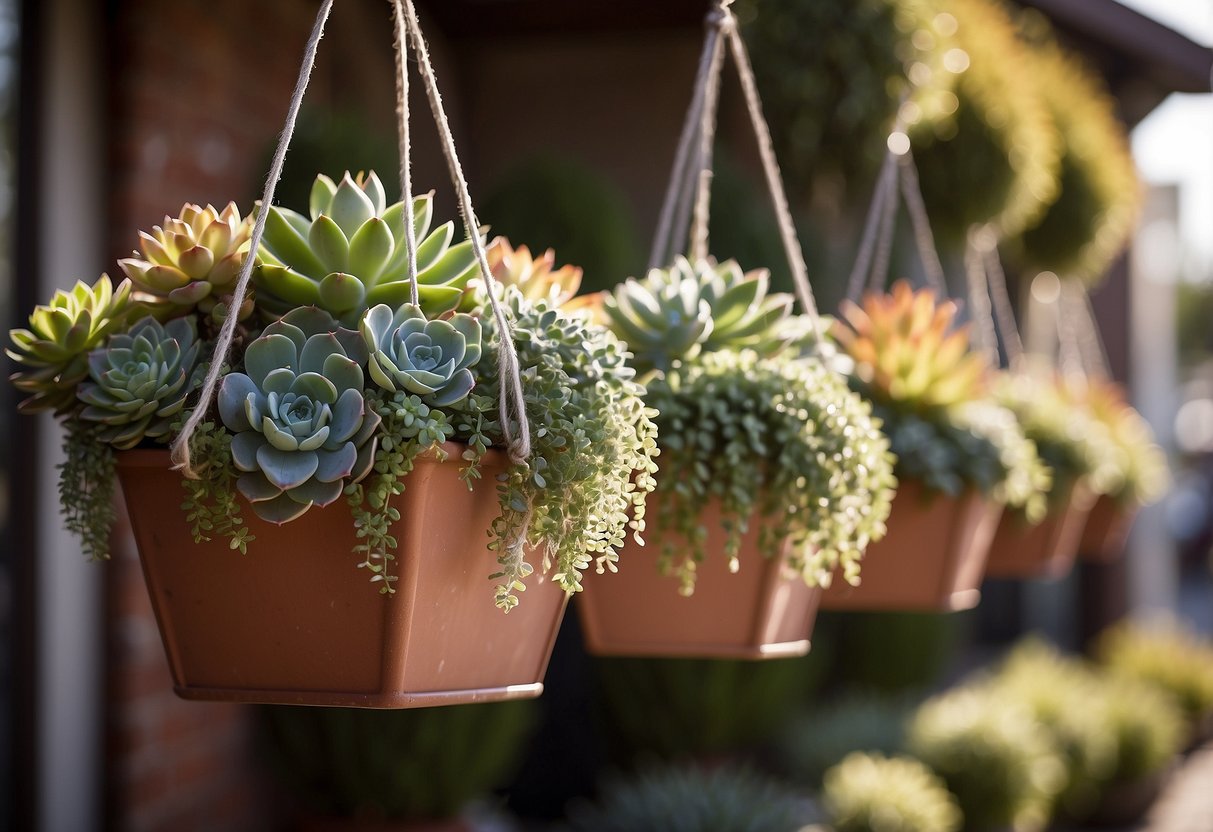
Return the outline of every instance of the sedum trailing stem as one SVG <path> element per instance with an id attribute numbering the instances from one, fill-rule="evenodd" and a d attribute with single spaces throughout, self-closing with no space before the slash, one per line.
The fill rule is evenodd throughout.
<path id="1" fill-rule="evenodd" d="M 191 440 L 191 451 L 199 477 L 195 480 L 182 478 L 186 498 L 182 505 L 195 542 L 200 543 L 217 538 L 226 538 L 231 549 L 246 554 L 249 543 L 255 540 L 244 522 L 235 484 L 240 473 L 233 464 L 231 453 L 232 436 L 212 421 L 206 421 L 199 426 Z"/>
<path id="2" fill-rule="evenodd" d="M 65 528 L 80 539 L 82 553 L 90 560 L 107 560 L 110 556 L 110 536 L 116 517 L 113 501 L 114 495 L 114 455 L 112 447 L 99 439 L 95 427 L 80 422 L 67 421 L 63 442 L 64 462 L 59 465 L 59 495 Z"/>

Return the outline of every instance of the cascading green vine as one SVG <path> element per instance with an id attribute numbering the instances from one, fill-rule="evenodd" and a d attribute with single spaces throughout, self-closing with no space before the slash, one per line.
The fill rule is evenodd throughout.
<path id="1" fill-rule="evenodd" d="M 68 421 L 63 440 L 64 461 L 58 465 L 59 475 L 59 494 L 65 529 L 79 537 L 82 553 L 90 560 L 108 560 L 110 556 L 110 534 L 116 518 L 113 502 L 115 463 L 113 448 L 99 439 L 97 429 L 84 423 Z"/>
<path id="2" fill-rule="evenodd" d="M 206 542 L 216 538 L 226 538 L 230 548 L 246 555 L 248 544 L 256 539 L 250 532 L 244 520 L 235 485 L 239 473 L 234 467 L 231 457 L 231 435 L 219 428 L 214 421 L 206 421 L 199 426 L 191 440 L 191 449 L 195 458 L 202 461 L 196 468 L 200 478 L 182 480 L 186 495 L 182 507 L 191 526 L 191 532 L 196 543 Z M 175 433 L 182 422 L 190 416 L 187 411 L 173 427 Z"/>

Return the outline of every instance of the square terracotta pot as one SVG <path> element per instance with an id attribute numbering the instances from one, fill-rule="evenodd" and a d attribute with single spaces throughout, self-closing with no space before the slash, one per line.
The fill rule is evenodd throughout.
<path id="1" fill-rule="evenodd" d="M 1086 562 L 1109 563 L 1120 559 L 1124 554 L 1126 542 L 1138 509 L 1135 503 L 1121 501 L 1106 495 L 1101 495 L 1095 502 L 1084 529 L 1079 548 L 1079 555 Z"/>
<path id="2" fill-rule="evenodd" d="M 588 651 L 594 655 L 681 658 L 764 659 L 807 655 L 821 590 L 807 585 L 801 576 L 787 568 L 788 552 L 786 547 L 765 557 L 758 544 L 761 523 L 756 517 L 741 544 L 739 572 L 731 573 L 724 553 L 725 535 L 717 503 L 706 505 L 700 521 L 708 531 L 705 560 L 699 566 L 695 593 L 687 598 L 679 594 L 679 578 L 662 574 L 657 564 L 664 533 L 655 523 L 646 535 L 645 548 L 630 540 L 620 552 L 619 572 L 599 575 L 590 570 L 582 581 L 585 588 L 576 601 Z M 659 517 L 659 490 L 649 502 L 647 517 Z"/>
<path id="3" fill-rule="evenodd" d="M 401 708 L 537 697 L 542 691 L 542 679 L 568 598 L 559 587 L 536 573 L 518 607 L 507 615 L 494 606 L 492 575 L 498 564 L 488 548 L 490 524 L 499 513 L 495 489 L 482 484 L 472 492 L 458 479 L 462 446 L 447 443 L 448 462 L 431 455 L 419 459 L 398 502 L 397 594 L 382 597 L 352 552 L 356 539 L 349 507 L 342 500 L 278 527 L 260 520 L 247 506 L 243 516 L 255 538 L 244 556 L 219 539 L 195 545 L 181 507 L 184 495 L 179 474 L 170 469 L 166 451 L 133 451 L 118 453 L 118 471 L 145 577 L 178 695 L 188 699 L 359 707 Z M 483 484 L 506 468 L 503 455 L 486 456 Z"/>
<path id="4" fill-rule="evenodd" d="M 1069 572 L 1073 565 L 1086 521 L 1094 503 L 1094 496 L 1084 485 L 1078 484 L 1071 487 L 1065 495 L 1050 511 L 1043 521 L 1036 525 L 1029 525 L 1018 512 L 1005 512 L 992 544 L 986 571 L 987 577 L 1002 578 L 1060 578 Z"/>
<path id="5" fill-rule="evenodd" d="M 834 582 L 823 594 L 821 608 L 831 610 L 872 611 L 956 611 L 974 608 L 980 600 L 980 589 L 990 545 L 1002 514 L 1002 506 L 973 491 L 954 498 L 925 488 L 916 480 L 905 480 L 899 485 L 887 525 L 888 535 L 869 546 L 863 560 L 860 586 L 849 586 L 836 571 Z"/>

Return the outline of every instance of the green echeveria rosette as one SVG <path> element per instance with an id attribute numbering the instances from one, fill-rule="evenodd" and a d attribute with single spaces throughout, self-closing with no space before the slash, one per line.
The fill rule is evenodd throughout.
<path id="1" fill-rule="evenodd" d="M 294 311 L 270 326 L 246 349 L 244 373 L 231 373 L 225 377 L 218 396 L 221 420 L 232 433 L 231 452 L 235 467 L 243 473 L 236 486 L 262 520 L 279 524 L 295 519 L 314 505 L 327 506 L 339 498 L 347 482 L 356 482 L 366 475 L 374 461 L 375 430 L 382 418 L 365 405 L 363 365 L 368 361 L 365 345 L 357 333 L 337 327 L 328 314 L 307 306 Z"/>
<path id="2" fill-rule="evenodd" d="M 391 394 L 400 390 L 420 396 L 423 402 L 432 407 L 445 407 L 464 399 L 474 387 L 475 381 L 471 368 L 481 356 L 481 328 L 478 320 L 468 314 L 457 314 L 448 320 L 428 320 L 420 308 L 410 303 L 402 306 L 394 312 L 386 305 L 378 305 L 369 310 L 359 326 L 370 354 L 368 370 L 375 383 Z"/>
<path id="3" fill-rule="evenodd" d="M 777 552 L 781 541 L 788 540 L 792 550 L 791 564 L 812 585 L 829 585 L 834 568 L 841 568 L 844 579 L 855 582 L 866 545 L 883 536 L 895 484 L 890 446 L 868 404 L 848 388 L 845 380 L 815 359 L 797 359 L 781 355 L 765 359 L 748 350 L 708 353 L 650 382 L 646 402 L 656 410 L 662 456 L 659 522 L 664 534 L 660 559 L 663 569 L 680 575 L 683 593 L 692 592 L 698 563 L 704 558 L 705 531 L 698 522 L 703 505 L 719 499 L 728 535 L 725 554 L 734 568 L 748 568 L 736 560 L 741 540 L 751 522 L 766 521 L 761 542 L 765 552 Z"/>
<path id="4" fill-rule="evenodd" d="M 357 181 L 347 173 L 337 185 L 327 176 L 317 176 L 311 195 L 309 218 L 287 208 L 273 206 L 269 210 L 255 278 L 258 308 L 271 320 L 295 308 L 313 305 L 330 313 L 344 326 L 355 329 L 367 308 L 381 303 L 395 309 L 411 300 L 407 253 L 404 238 L 404 203 L 387 206 L 382 183 L 373 172 Z M 478 272 L 470 240 L 451 246 L 455 226 L 449 222 L 430 232 L 432 217 L 432 194 L 415 198 L 410 212 L 418 243 L 416 252 L 419 303 L 430 318 L 456 308 L 468 281 Z"/>
<path id="5" fill-rule="evenodd" d="M 5 353 L 21 366 L 9 378 L 17 390 L 30 395 L 18 405 L 23 413 L 53 412 L 61 416 L 80 407 L 76 389 L 89 373 L 88 354 L 103 343 L 111 333 L 124 325 L 131 309 L 130 299 L 131 283 L 125 279 L 115 287 L 104 273 L 93 287 L 79 281 L 70 291 L 57 290 L 48 304 L 37 306 L 29 318 L 29 328 L 10 330 L 11 346 Z"/>
<path id="6" fill-rule="evenodd" d="M 198 381 L 196 372 L 200 347 L 194 318 L 178 318 L 162 324 L 151 316 L 139 320 L 129 332 L 112 335 L 105 346 L 90 353 L 88 360 L 90 380 L 81 385 L 77 394 L 84 406 L 78 418 L 97 425 L 96 437 L 120 450 L 132 449 L 144 439 L 166 442 L 175 417 L 183 410 L 186 399 Z"/>
<path id="7" fill-rule="evenodd" d="M 703 351 L 752 349 L 762 355 L 771 355 L 786 344 L 782 323 L 790 314 L 793 298 L 784 293 L 768 294 L 769 274 L 765 269 L 746 273 L 732 260 L 719 264 L 710 259 L 693 263 L 680 256 L 669 269 L 651 269 L 643 280 L 629 279 L 604 298 L 603 308 L 607 324 L 617 336 L 626 342 L 634 356 L 633 364 L 640 374 L 652 369 L 668 370 L 676 361 L 693 359 Z"/>

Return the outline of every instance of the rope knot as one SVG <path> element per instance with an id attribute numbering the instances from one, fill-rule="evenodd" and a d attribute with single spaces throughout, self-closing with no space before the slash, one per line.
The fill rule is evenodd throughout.
<path id="1" fill-rule="evenodd" d="M 736 17 L 728 7 L 733 0 L 723 0 L 720 5 L 710 10 L 705 19 L 705 27 L 714 28 L 722 34 L 726 34 L 736 29 Z"/>

